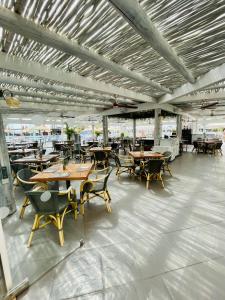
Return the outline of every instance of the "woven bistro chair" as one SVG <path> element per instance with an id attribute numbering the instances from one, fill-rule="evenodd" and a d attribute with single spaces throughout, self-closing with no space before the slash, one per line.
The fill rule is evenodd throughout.
<path id="1" fill-rule="evenodd" d="M 167 151 L 163 153 L 163 156 L 164 162 L 162 166 L 162 169 L 164 173 L 167 172 L 172 176 L 171 170 L 169 166 L 169 164 L 171 160 L 172 153 L 169 151 Z"/>
<path id="2" fill-rule="evenodd" d="M 194 152 L 194 151 L 198 153 L 199 151 L 198 146 L 198 142 L 197 141 L 193 141 L 193 147 L 192 152 Z"/>
<path id="3" fill-rule="evenodd" d="M 17 179 L 24 191 L 24 192 L 32 190 L 33 188 L 37 183 L 38 182 L 34 182 L 30 181 L 30 178 L 34 176 L 37 172 L 26 167 L 22 169 L 17 172 Z M 22 219 L 24 215 L 26 207 L 30 205 L 30 203 L 29 198 L 25 195 L 24 200 L 23 198 L 23 203 L 20 210 L 19 217 Z"/>
<path id="4" fill-rule="evenodd" d="M 105 168 L 106 168 L 108 164 L 108 156 L 106 152 L 102 151 L 98 151 L 94 152 L 94 161 L 95 167 L 96 169 L 98 165 L 102 165 L 104 169 Z"/>
<path id="5" fill-rule="evenodd" d="M 80 211 L 83 216 L 84 214 L 84 203 L 95 197 L 99 197 L 103 199 L 105 202 L 106 207 L 108 212 L 111 212 L 111 204 L 110 206 L 111 199 L 110 194 L 109 194 L 107 185 L 109 177 L 112 171 L 112 167 L 107 167 L 107 168 L 100 170 L 93 170 L 91 174 L 94 175 L 94 178 L 90 178 L 82 182 L 80 188 L 80 206 L 81 204 Z"/>
<path id="6" fill-rule="evenodd" d="M 151 159 L 145 162 L 142 162 L 142 166 L 138 169 L 137 168 L 136 174 L 140 176 L 140 177 L 143 176 L 147 179 L 146 183 L 146 187 L 148 190 L 151 179 L 152 180 L 155 179 L 160 181 L 163 188 L 164 188 L 164 185 L 163 180 L 161 174 L 162 168 L 163 162 L 164 164 L 164 159 Z"/>
<path id="7" fill-rule="evenodd" d="M 215 146 L 215 153 L 221 153 L 219 154 L 223 155 L 222 151 L 222 147 L 223 143 L 221 142 L 217 142 Z"/>
<path id="8" fill-rule="evenodd" d="M 74 219 L 77 220 L 77 204 L 75 195 L 72 191 L 72 187 L 69 190 L 64 193 L 54 190 L 49 190 L 45 191 L 41 190 L 37 191 L 30 191 L 26 192 L 26 195 L 29 199 L 35 211 L 35 216 L 34 221 L 28 242 L 28 247 L 30 247 L 32 242 L 33 237 L 36 230 L 46 227 L 48 224 L 52 223 L 57 228 L 59 237 L 59 242 L 62 247 L 64 243 L 63 221 L 66 214 L 72 211 L 74 214 Z"/>
<path id="9" fill-rule="evenodd" d="M 130 175 L 134 173 L 135 167 L 135 166 L 134 162 L 132 158 L 128 156 L 120 156 L 115 155 L 114 157 L 117 170 L 116 169 L 116 174 L 118 177 L 119 178 L 122 173 L 129 173 Z"/>

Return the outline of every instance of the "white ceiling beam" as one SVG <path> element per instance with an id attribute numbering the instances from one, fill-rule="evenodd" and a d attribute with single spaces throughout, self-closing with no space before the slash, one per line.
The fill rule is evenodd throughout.
<path id="1" fill-rule="evenodd" d="M 86 90 L 91 90 L 100 93 L 111 95 L 118 95 L 127 99 L 131 99 L 136 101 L 147 102 L 153 102 L 156 100 L 149 96 L 131 91 L 131 90 L 121 88 L 85 77 L 83 77 L 74 72 L 66 72 L 57 68 L 49 67 L 42 64 L 2 53 L 0 53 L 0 68 L 12 71 L 21 73 L 27 75 L 49 80 L 54 81 L 60 84 L 70 85 L 71 87 L 66 86 L 62 87 L 54 85 L 45 84 L 40 82 L 36 83 L 36 88 L 49 90 L 61 93 L 66 93 L 76 95 L 83 93 L 75 89 L 79 87 Z M 14 83 L 17 79 L 17 86 L 22 80 L 13 78 L 12 79 L 2 76 L 0 78 L 2 82 L 5 80 L 10 84 L 11 79 Z M 20 85 L 23 86 L 34 87 L 34 82 L 27 80 L 25 82 L 22 78 L 23 84 Z M 107 96 L 103 94 L 102 98 L 107 98 Z"/>
<path id="2" fill-rule="evenodd" d="M 219 89 L 223 88 L 224 89 L 225 88 L 225 84 L 221 84 L 219 85 L 215 85 L 204 88 L 203 90 L 208 90 Z"/>
<path id="3" fill-rule="evenodd" d="M 191 93 L 202 89 L 210 85 L 212 85 L 220 81 L 225 80 L 225 63 L 211 70 L 205 74 L 201 76 L 199 76 L 194 84 L 188 83 L 185 84 L 175 89 L 174 90 L 172 94 L 166 94 L 162 96 L 158 99 L 159 103 L 163 103 L 170 102 L 175 99 Z"/>
<path id="4" fill-rule="evenodd" d="M 72 56 L 78 57 L 82 60 L 98 66 L 103 68 L 109 70 L 115 74 L 123 76 L 131 79 L 137 82 L 144 84 L 149 85 L 158 90 L 165 92 L 171 92 L 168 88 L 162 86 L 158 83 L 153 81 L 139 73 L 129 70 L 127 67 L 119 65 L 110 60 L 94 51 L 80 45 L 75 41 L 70 40 L 63 36 L 58 34 L 53 31 L 43 27 L 30 20 L 27 19 L 1 6 L 0 9 L 0 24 L 3 28 L 21 35 L 25 37 L 58 50 L 68 54 Z"/>
<path id="5" fill-rule="evenodd" d="M 137 105 L 137 108 L 133 108 L 119 107 L 114 108 L 105 110 L 99 114 L 104 115 L 109 115 L 107 116 L 114 115 L 125 114 L 127 113 L 147 111 L 157 109 L 159 108 L 166 111 L 176 114 L 185 114 L 183 115 L 187 114 L 181 109 L 169 104 L 151 103 L 145 103 Z"/>
<path id="6" fill-rule="evenodd" d="M 10 88 L 10 91 L 14 94 L 12 95 L 19 96 L 20 100 L 21 98 L 21 96 L 37 98 L 42 99 L 48 99 L 55 100 L 63 102 L 68 102 L 72 105 L 77 103 L 78 104 L 87 105 L 85 106 L 94 105 L 98 105 L 104 107 L 108 107 L 112 106 L 112 103 L 108 102 L 99 101 L 99 100 L 80 98 L 78 97 L 74 98 L 63 96 L 49 94 L 41 93 L 30 92 L 23 90 L 25 91 L 20 91 Z M 1 78 L 0 81 L 1 83 Z"/>
<path id="7" fill-rule="evenodd" d="M 219 100 L 224 100 L 225 98 L 225 89 L 224 91 L 216 92 L 212 92 L 208 93 L 200 92 L 193 95 L 189 95 L 181 97 L 178 98 L 171 101 L 172 104 L 178 104 L 194 102 L 202 101 Z"/>
<path id="8" fill-rule="evenodd" d="M 107 104 L 106 106 L 103 104 L 93 104 L 81 103 L 64 101 L 60 100 L 60 101 L 54 98 L 48 99 L 50 98 L 44 98 L 26 97 L 23 96 L 18 99 L 22 102 L 35 103 L 39 103 L 40 105 L 44 104 L 55 105 L 63 105 L 71 107 L 86 107 L 101 108 L 101 109 L 105 108 L 109 108 L 109 106 Z"/>
<path id="9" fill-rule="evenodd" d="M 0 112 L 2 111 L 6 112 L 10 114 L 11 111 L 17 111 L 18 114 L 21 111 L 34 113 L 35 112 L 41 113 L 42 112 L 56 112 L 60 113 L 65 112 L 84 113 L 82 112 L 89 113 L 99 113 L 100 109 L 91 108 L 87 109 L 86 107 L 84 108 L 79 107 L 69 106 L 68 107 L 64 105 L 58 104 L 51 105 L 47 104 L 32 103 L 22 102 L 21 103 L 20 107 L 15 109 L 11 108 L 9 108 L 5 102 L 6 101 L 0 101 Z"/>
<path id="10" fill-rule="evenodd" d="M 112 4 L 119 12 L 124 18 L 124 19 L 128 21 L 137 33 L 142 36 L 142 38 L 150 44 L 152 48 L 156 51 L 177 71 L 189 82 L 194 83 L 195 79 L 193 75 L 190 70 L 188 70 L 181 58 L 178 55 L 174 49 L 170 46 L 168 42 L 163 36 L 140 5 L 137 0 L 109 0 Z"/>

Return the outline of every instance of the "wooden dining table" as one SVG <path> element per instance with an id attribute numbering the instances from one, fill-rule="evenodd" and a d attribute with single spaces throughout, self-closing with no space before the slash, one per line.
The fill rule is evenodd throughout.
<path id="1" fill-rule="evenodd" d="M 133 157 L 135 160 L 148 159 L 159 159 L 163 157 L 163 155 L 159 153 L 156 153 L 148 151 L 140 152 L 142 151 L 133 151 L 129 152 L 129 155 Z"/>
<path id="2" fill-rule="evenodd" d="M 19 154 L 26 156 L 28 154 L 30 154 L 38 151 L 40 149 L 34 148 L 32 149 L 20 149 L 12 150 L 8 150 L 8 154 L 11 155 L 16 154 L 14 155 Z"/>
<path id="3" fill-rule="evenodd" d="M 106 152 L 110 152 L 112 149 L 112 147 L 93 147 L 88 150 L 91 152 L 97 152 L 101 151 Z"/>
<path id="4" fill-rule="evenodd" d="M 48 162 L 53 160 L 59 157 L 59 154 L 49 154 L 47 155 L 43 155 L 41 159 L 39 156 L 34 157 L 36 156 L 32 155 L 34 156 L 26 156 L 22 158 L 14 160 L 13 163 L 28 164 L 30 163 L 35 164 L 43 164 L 48 163 Z"/>
<path id="5" fill-rule="evenodd" d="M 62 164 L 57 164 L 50 167 L 30 178 L 31 181 L 38 182 L 60 181 L 66 181 L 67 187 L 71 186 L 70 185 L 70 181 L 75 180 L 87 180 L 90 173 L 93 167 L 93 163 L 78 164 L 74 163 L 69 163 L 66 167 L 65 171 Z"/>

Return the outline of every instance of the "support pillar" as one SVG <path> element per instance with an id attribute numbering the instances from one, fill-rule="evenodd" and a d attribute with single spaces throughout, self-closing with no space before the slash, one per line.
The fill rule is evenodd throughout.
<path id="1" fill-rule="evenodd" d="M 160 145 L 161 129 L 161 109 L 155 109 L 155 120 L 154 137 L 154 146 L 158 146 Z"/>
<path id="2" fill-rule="evenodd" d="M 108 143 L 108 116 L 103 116 L 103 120 L 102 118 L 103 124 L 103 141 L 104 145 L 107 145 Z"/>
<path id="3" fill-rule="evenodd" d="M 135 146 L 136 140 L 136 119 L 133 119 L 133 146 Z"/>
<path id="4" fill-rule="evenodd" d="M 96 125 L 92 124 L 92 136 L 93 142 L 95 139 L 95 126 Z"/>
<path id="5" fill-rule="evenodd" d="M 181 115 L 177 115 L 176 119 L 177 123 L 176 122 L 177 127 L 176 129 L 177 137 L 179 140 L 180 142 L 182 138 L 182 117 Z"/>
<path id="6" fill-rule="evenodd" d="M 8 207 L 9 209 L 9 213 L 11 214 L 15 212 L 16 211 L 16 207 L 15 200 L 13 193 L 13 182 L 11 172 L 10 162 L 9 161 L 8 150 L 5 137 L 4 127 L 3 122 L 2 116 L 0 113 L 0 207 Z M 6 167 L 6 168 L 2 174 L 2 167 Z M 5 177 L 7 178 L 2 178 Z"/>

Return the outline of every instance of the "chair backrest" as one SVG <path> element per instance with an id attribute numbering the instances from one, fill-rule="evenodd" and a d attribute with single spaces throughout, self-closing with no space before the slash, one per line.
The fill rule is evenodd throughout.
<path id="1" fill-rule="evenodd" d="M 17 174 L 19 170 L 26 168 L 27 168 L 27 165 L 26 164 L 22 164 L 21 162 L 21 164 L 17 163 L 11 163 L 10 166 L 11 164 L 11 168 L 15 174 Z"/>
<path id="2" fill-rule="evenodd" d="M 164 159 L 167 163 L 168 162 L 171 160 L 172 153 L 170 151 L 166 151 L 163 153 Z"/>
<path id="3" fill-rule="evenodd" d="M 106 175 L 104 179 L 103 186 L 105 190 L 107 187 L 108 180 L 110 175 L 112 172 L 113 168 L 111 166 L 107 168 L 106 169 Z"/>
<path id="4" fill-rule="evenodd" d="M 44 191 L 28 191 L 24 193 L 28 196 L 28 197 L 36 213 L 53 214 L 59 213 L 60 211 L 60 202 L 58 198 L 58 191 L 50 190 L 48 191 L 52 194 L 51 195 L 50 199 L 46 201 L 42 201 L 41 196 L 42 195 Z"/>
<path id="5" fill-rule="evenodd" d="M 116 150 L 118 148 L 118 144 L 116 143 L 112 143 L 111 145 L 111 149 L 114 150 Z"/>
<path id="6" fill-rule="evenodd" d="M 103 151 L 98 151 L 94 152 L 94 157 L 96 161 L 104 161 L 106 158 L 106 153 Z"/>
<path id="7" fill-rule="evenodd" d="M 61 151 L 62 149 L 62 147 L 63 145 L 55 143 L 54 149 L 57 151 Z"/>
<path id="8" fill-rule="evenodd" d="M 13 154 L 15 155 L 10 155 L 10 161 L 12 161 L 13 163 L 13 161 L 18 159 L 23 158 L 23 155 L 19 154 Z"/>
<path id="9" fill-rule="evenodd" d="M 163 159 L 152 159 L 148 160 L 144 167 L 145 171 L 149 173 L 154 174 L 160 173 L 162 165 L 164 161 Z"/>
<path id="10" fill-rule="evenodd" d="M 216 142 L 216 149 L 221 149 L 223 143 L 222 142 L 218 142 L 217 144 Z"/>
<path id="11" fill-rule="evenodd" d="M 99 174 L 103 175 L 101 180 L 98 181 L 98 188 L 100 188 L 102 190 L 106 190 L 107 186 L 107 183 L 110 175 L 113 169 L 112 167 L 108 167 L 100 171 L 98 171 L 98 176 Z M 95 183 L 90 180 L 87 180 L 81 183 L 81 194 L 88 193 L 93 189 L 95 185 L 93 184 Z"/>
<path id="12" fill-rule="evenodd" d="M 114 155 L 114 157 L 115 163 L 117 167 L 121 167 L 121 163 L 119 157 L 116 155 Z"/>
<path id="13" fill-rule="evenodd" d="M 193 141 L 193 144 L 194 148 L 198 148 L 198 142 L 197 141 Z"/>
<path id="14" fill-rule="evenodd" d="M 37 173 L 34 173 L 31 169 L 27 168 L 24 168 L 20 170 L 17 173 L 17 177 L 21 184 L 21 185 L 25 191 L 29 191 L 36 183 L 34 181 L 33 185 L 31 184 L 26 183 L 28 184 L 24 183 L 26 182 L 29 182 L 31 177 L 35 175 Z"/>

